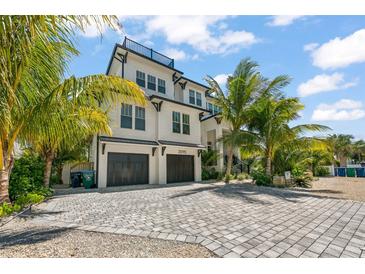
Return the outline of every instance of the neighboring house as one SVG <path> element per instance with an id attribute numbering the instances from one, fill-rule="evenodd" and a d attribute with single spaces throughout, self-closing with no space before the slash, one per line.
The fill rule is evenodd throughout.
<path id="1" fill-rule="evenodd" d="M 148 104 L 145 108 L 134 105 L 124 104 L 112 110 L 110 116 L 113 136 L 94 136 L 91 159 L 95 164 L 96 174 L 98 187 L 114 186 L 136 184 L 163 184 L 177 182 L 201 181 L 201 151 L 208 148 L 219 150 L 222 156 L 225 154 L 223 146 L 216 141 L 230 128 L 216 116 L 220 109 L 213 103 L 217 100 L 206 93 L 210 88 L 185 77 L 182 72 L 174 68 L 174 60 L 125 37 L 123 44 L 116 44 L 107 71 L 107 75 L 117 75 L 135 82 L 144 90 L 148 99 Z M 215 167 L 219 170 L 223 170 L 224 158 L 220 157 Z"/>

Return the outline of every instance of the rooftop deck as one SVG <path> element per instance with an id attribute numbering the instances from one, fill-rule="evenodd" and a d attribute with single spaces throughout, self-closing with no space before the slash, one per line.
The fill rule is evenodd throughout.
<path id="1" fill-rule="evenodd" d="M 157 62 L 169 67 L 174 68 L 174 59 L 168 57 L 158 52 L 154 51 L 154 50 L 136 42 L 125 37 L 123 44 L 123 47 L 149 58 Z"/>

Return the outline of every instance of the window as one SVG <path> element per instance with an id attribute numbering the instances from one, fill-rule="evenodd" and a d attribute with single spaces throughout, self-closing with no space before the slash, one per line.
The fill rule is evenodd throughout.
<path id="1" fill-rule="evenodd" d="M 156 77 L 149 75 L 148 74 L 148 79 L 147 88 L 151 90 L 154 90 L 155 92 L 156 88 Z"/>
<path id="2" fill-rule="evenodd" d="M 183 117 L 182 121 L 183 129 L 183 134 L 185 134 L 189 135 L 190 133 L 190 119 L 189 115 L 185 114 L 183 114 L 182 119 Z"/>
<path id="3" fill-rule="evenodd" d="M 189 90 L 189 103 L 191 104 L 195 104 L 195 91 L 193 90 Z"/>
<path id="4" fill-rule="evenodd" d="M 145 87 L 145 73 L 142 72 L 137 70 L 136 73 L 136 82 L 139 86 L 144 87 Z"/>
<path id="5" fill-rule="evenodd" d="M 124 104 L 122 104 L 121 111 L 121 128 L 132 128 L 132 105 Z"/>
<path id="6" fill-rule="evenodd" d="M 213 107 L 212 103 L 207 103 L 207 110 L 211 112 L 212 114 L 213 112 Z"/>
<path id="7" fill-rule="evenodd" d="M 158 92 L 163 93 L 165 94 L 166 92 L 166 85 L 165 80 L 159 79 L 158 80 Z"/>
<path id="8" fill-rule="evenodd" d="M 145 108 L 136 106 L 135 109 L 135 129 L 138 130 L 145 130 Z"/>
<path id="9" fill-rule="evenodd" d="M 213 105 L 214 107 L 213 113 L 215 114 L 220 112 L 220 109 L 217 105 Z"/>
<path id="10" fill-rule="evenodd" d="M 180 113 L 178 112 L 173 111 L 172 115 L 173 123 L 173 127 L 172 129 L 174 133 L 180 133 L 181 131 L 180 126 L 181 128 L 180 123 L 181 123 L 180 120 Z"/>
<path id="11" fill-rule="evenodd" d="M 198 106 L 202 106 L 202 100 L 201 93 L 197 92 L 196 93 L 196 103 Z"/>

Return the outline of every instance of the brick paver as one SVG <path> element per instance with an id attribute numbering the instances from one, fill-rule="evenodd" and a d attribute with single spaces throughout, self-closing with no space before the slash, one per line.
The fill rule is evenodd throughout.
<path id="1" fill-rule="evenodd" d="M 252 185 L 192 184 L 164 188 L 102 193 L 97 192 L 59 196 L 37 207 L 38 214 L 33 218 L 35 222 L 51 223 L 59 226 L 74 227 L 87 230 L 135 235 L 170 240 L 175 240 L 201 244 L 222 257 L 364 257 L 365 235 L 365 203 L 346 200 L 324 198 L 297 191 L 259 187 Z"/>

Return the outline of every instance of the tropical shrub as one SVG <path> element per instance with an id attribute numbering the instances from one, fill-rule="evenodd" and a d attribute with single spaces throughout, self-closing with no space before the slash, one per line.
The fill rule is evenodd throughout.
<path id="1" fill-rule="evenodd" d="M 52 192 L 48 189 L 43 186 L 43 182 L 44 162 L 39 156 L 32 153 L 27 150 L 22 157 L 16 160 L 12 171 L 10 179 L 9 192 L 11 200 L 14 201 L 18 199 L 19 197 L 27 195 L 29 193 L 34 193 L 45 196 L 49 196 Z"/>
<path id="2" fill-rule="evenodd" d="M 315 176 L 324 177 L 329 176 L 330 174 L 330 173 L 328 169 L 328 168 L 322 166 L 318 166 L 315 170 Z"/>
<path id="3" fill-rule="evenodd" d="M 44 201 L 45 197 L 46 196 L 35 193 L 28 193 L 19 197 L 15 200 L 14 204 L 4 202 L 4 203 L 0 205 L 0 217 L 3 217 L 11 214 L 14 212 L 19 212 L 25 207 L 30 205 L 39 203 L 43 201 Z"/>
<path id="4" fill-rule="evenodd" d="M 210 168 L 204 167 L 202 169 L 202 180 L 205 180 L 218 179 L 219 175 L 219 171 L 218 173 L 214 168 Z"/>
<path id="5" fill-rule="evenodd" d="M 268 176 L 264 171 L 258 170 L 256 170 L 252 172 L 252 176 L 253 180 L 256 184 L 257 185 L 268 186 L 272 185 L 272 180 L 271 176 Z"/>
<path id="6" fill-rule="evenodd" d="M 242 181 L 246 179 L 249 179 L 250 177 L 251 176 L 246 173 L 241 173 L 237 175 L 237 180 Z"/>

